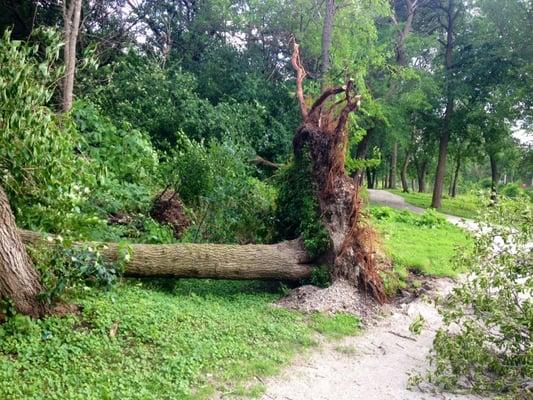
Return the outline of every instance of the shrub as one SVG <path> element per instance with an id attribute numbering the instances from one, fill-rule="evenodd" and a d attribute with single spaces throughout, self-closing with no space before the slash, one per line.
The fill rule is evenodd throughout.
<path id="1" fill-rule="evenodd" d="M 163 165 L 164 176 L 173 177 L 169 184 L 174 187 L 188 206 L 194 207 L 195 211 L 192 225 L 181 239 L 185 241 L 203 241 L 223 243 L 249 243 L 270 241 L 272 237 L 272 227 L 274 203 L 276 192 L 273 187 L 253 177 L 253 170 L 249 162 L 254 153 L 250 147 L 230 140 L 221 141 L 213 140 L 206 145 L 189 139 L 180 133 L 178 142 L 182 145 L 171 153 Z"/>
<path id="2" fill-rule="evenodd" d="M 74 104 L 72 113 L 77 129 L 83 140 L 80 149 L 91 161 L 91 168 L 93 175 L 98 176 L 98 181 L 91 195 L 91 204 L 96 205 L 97 209 L 105 215 L 111 212 L 145 212 L 157 187 L 160 186 L 159 157 L 146 134 L 136 129 L 127 123 L 115 123 L 105 116 L 91 103 L 79 101 Z"/>
<path id="3" fill-rule="evenodd" d="M 533 210 L 527 203 L 502 199 L 498 203 L 487 209 L 482 217 L 473 250 L 460 252 L 455 261 L 458 266 L 467 267 L 470 272 L 467 280 L 453 291 L 452 295 L 445 300 L 440 310 L 444 319 L 445 327 L 439 331 L 435 339 L 432 359 L 436 370 L 429 374 L 429 379 L 445 388 L 468 388 L 477 391 L 507 392 L 512 399 L 516 397 L 522 383 L 533 375 L 533 347 L 531 341 L 533 330 L 532 274 L 533 254 L 530 247 L 533 239 Z"/>
<path id="4" fill-rule="evenodd" d="M 524 194 L 524 190 L 520 187 L 520 184 L 514 183 L 510 183 L 506 185 L 500 190 L 501 194 L 509 198 L 516 198 Z"/>
<path id="5" fill-rule="evenodd" d="M 38 32 L 44 45 L 31 45 L 22 42 L 10 40 L 10 33 L 8 29 L 0 40 L 0 97 L 2 105 L 0 109 L 0 148 L 2 152 L 0 159 L 0 182 L 6 191 L 19 224 L 31 228 L 40 228 L 58 232 L 74 224 L 74 220 L 80 218 L 79 207 L 85 200 L 94 180 L 87 172 L 87 164 L 82 157 L 77 156 L 75 149 L 79 148 L 81 139 L 74 128 L 69 115 L 56 115 L 48 105 L 63 71 L 55 65 L 59 55 L 61 44 L 59 36 L 50 30 Z"/>
<path id="6" fill-rule="evenodd" d="M 129 249 L 126 245 L 121 245 L 119 252 L 120 256 L 118 262 L 109 262 L 102 258 L 101 251 L 105 245 L 85 245 L 81 247 L 59 236 L 55 238 L 49 237 L 47 243 L 36 244 L 29 247 L 29 253 L 40 276 L 44 289 L 40 296 L 49 303 L 53 303 L 68 289 L 75 287 L 80 284 L 86 285 L 91 284 L 109 289 L 115 282 L 118 276 L 122 273 L 124 262 L 128 260 L 131 255 Z"/>

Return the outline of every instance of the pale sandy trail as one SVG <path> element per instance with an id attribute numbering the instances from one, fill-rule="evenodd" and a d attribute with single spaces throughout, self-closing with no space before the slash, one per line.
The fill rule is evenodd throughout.
<path id="1" fill-rule="evenodd" d="M 409 375 L 426 371 L 429 366 L 427 358 L 436 332 L 442 323 L 441 319 L 435 307 L 429 299 L 420 298 L 410 303 L 399 306 L 388 306 L 384 311 L 384 317 L 365 329 L 361 335 L 346 338 L 340 342 L 326 342 L 319 349 L 300 357 L 279 375 L 265 380 L 266 390 L 263 400 L 426 400 L 432 399 L 465 400 L 484 399 L 474 395 L 457 395 L 446 393 L 435 393 L 429 387 L 409 389 Z M 420 213 L 425 210 L 406 203 L 402 197 L 383 191 L 369 191 L 371 202 Z M 453 281 L 449 279 L 440 279 L 433 282 L 432 296 L 447 294 L 453 286 Z M 420 335 L 414 335 L 408 330 L 411 323 L 419 314 L 423 316 L 426 322 Z M 468 229 L 471 222 L 456 217 L 448 216 L 449 221 Z"/>
<path id="2" fill-rule="evenodd" d="M 280 375 L 265 381 L 267 389 L 262 399 L 267 400 L 419 400 L 427 399 L 470 400 L 483 398 L 473 395 L 455 395 L 447 393 L 436 393 L 428 387 L 409 389 L 409 376 L 414 373 L 423 372 L 428 368 L 427 356 L 432 346 L 432 342 L 436 331 L 441 325 L 441 319 L 431 302 L 419 299 L 411 303 L 385 310 L 386 315 L 374 325 L 369 327 L 359 336 L 345 338 L 340 342 L 331 342 L 323 344 L 321 348 L 306 356 L 299 359 Z M 420 335 L 413 335 L 409 330 L 410 324 L 419 314 L 423 316 L 426 323 Z M 453 281 L 445 278 L 434 281 L 434 292 L 447 293 L 453 285 Z"/>

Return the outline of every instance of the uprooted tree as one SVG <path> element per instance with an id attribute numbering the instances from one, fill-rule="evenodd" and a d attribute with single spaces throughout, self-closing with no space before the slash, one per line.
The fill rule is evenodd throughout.
<path id="1" fill-rule="evenodd" d="M 373 232 L 361 219 L 361 204 L 355 182 L 345 174 L 344 162 L 347 140 L 346 125 L 350 114 L 360 106 L 360 96 L 356 95 L 352 81 L 348 80 L 344 86 L 326 88 L 311 106 L 307 105 L 303 89 L 306 72 L 301 62 L 298 45 L 295 44 L 292 60 L 297 76 L 297 93 L 302 119 L 293 141 L 293 160 L 288 169 L 287 187 L 293 184 L 292 179 L 300 179 L 306 184 L 311 197 L 304 208 L 297 201 L 306 201 L 301 191 L 279 197 L 288 204 L 280 204 L 280 209 L 310 209 L 311 222 L 302 221 L 319 228 L 310 230 L 301 224 L 283 237 L 290 240 L 270 245 L 225 245 L 211 244 L 131 245 L 132 255 L 123 272 L 131 276 L 164 276 L 210 278 L 300 280 L 310 276 L 313 265 L 327 264 L 333 280 L 346 280 L 370 294 L 380 303 L 386 300 L 382 281 L 377 269 L 373 247 Z M 43 234 L 17 230 L 6 196 L 0 187 L 0 297 L 9 298 L 18 312 L 39 317 L 47 310 L 38 300 L 41 284 L 22 243 L 29 244 L 42 240 Z M 106 260 L 115 261 L 119 259 L 120 247 L 115 244 L 107 244 L 101 253 Z M 294 224 L 290 219 L 281 223 Z M 298 219 L 302 216 L 292 215 Z"/>

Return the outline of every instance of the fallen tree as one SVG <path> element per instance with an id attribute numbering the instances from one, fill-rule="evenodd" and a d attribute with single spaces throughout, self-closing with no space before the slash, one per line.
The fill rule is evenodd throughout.
<path id="1" fill-rule="evenodd" d="M 186 244 L 182 243 L 162 245 L 140 244 L 130 244 L 131 258 L 125 265 L 124 274 L 130 276 L 161 276 L 230 279 L 252 279 L 297 280 L 308 278 L 311 273 L 311 260 L 301 240 L 293 240 L 270 245 L 234 245 L 212 244 Z M 102 257 L 107 261 L 116 262 L 120 259 L 121 247 L 115 243 L 94 243 L 94 247 L 101 249 Z M 25 244 L 50 243 L 43 240 L 43 235 L 32 231 L 20 230 L 19 234 Z M 73 245 L 86 246 L 86 242 Z"/>
<path id="2" fill-rule="evenodd" d="M 380 303 L 386 300 L 383 284 L 377 268 L 373 246 L 375 232 L 360 219 L 362 206 L 354 180 L 346 175 L 344 165 L 347 140 L 346 124 L 350 113 L 356 111 L 360 104 L 360 97 L 356 93 L 352 81 L 348 80 L 344 86 L 326 88 L 309 108 L 302 90 L 306 72 L 300 60 L 299 48 L 295 42 L 292 62 L 297 74 L 297 93 L 302 121 L 293 141 L 294 158 L 286 170 L 309 183 L 311 206 L 311 223 L 315 228 L 303 227 L 296 211 L 296 225 L 301 224 L 287 238 L 291 240 L 271 245 L 178 244 L 160 245 L 133 244 L 131 259 L 125 264 L 125 274 L 136 276 L 165 276 L 207 278 L 299 280 L 310 276 L 313 264 L 328 265 L 332 280 L 343 280 L 369 293 Z M 43 239 L 43 234 L 26 231 L 17 231 L 12 213 L 4 193 L 0 189 L 0 297 L 8 297 L 19 312 L 40 317 L 48 309 L 39 301 L 40 280 L 22 244 L 28 244 Z M 120 249 L 118 244 L 106 243 L 101 252 L 103 257 L 109 261 L 119 261 Z M 284 199 L 286 204 L 278 204 L 279 208 L 287 207 L 299 210 L 300 193 L 293 189 L 293 193 Z M 285 186 L 291 191 L 291 182 Z"/>

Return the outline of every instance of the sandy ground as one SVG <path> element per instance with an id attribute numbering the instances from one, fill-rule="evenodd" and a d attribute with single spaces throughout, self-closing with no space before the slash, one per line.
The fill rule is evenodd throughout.
<path id="1" fill-rule="evenodd" d="M 430 387 L 416 387 L 409 389 L 409 375 L 423 373 L 428 367 L 427 356 L 432 346 L 432 342 L 436 331 L 441 325 L 440 317 L 429 299 L 420 299 L 410 303 L 384 310 L 385 316 L 374 325 L 368 328 L 359 336 L 349 337 L 339 342 L 326 342 L 319 349 L 307 356 L 299 359 L 279 376 L 265 380 L 267 388 L 263 400 L 419 400 L 426 399 L 471 400 L 483 398 L 472 395 L 456 395 L 445 393 L 437 393 Z M 434 281 L 434 291 L 443 294 L 449 291 L 453 285 L 453 281 L 445 278 Z M 413 335 L 409 330 L 409 326 L 418 315 L 423 316 L 425 323 L 420 335 Z"/>
<path id="2" fill-rule="evenodd" d="M 443 322 L 429 298 L 420 298 L 408 304 L 386 307 L 383 311 L 384 316 L 365 329 L 361 335 L 347 338 L 339 342 L 324 342 L 319 349 L 299 358 L 278 376 L 264 380 L 266 391 L 262 400 L 419 400 L 428 399 L 467 400 L 483 399 L 473 395 L 458 395 L 435 392 L 431 387 L 416 387 L 409 389 L 409 375 L 425 372 L 429 366 L 427 358 L 436 332 Z M 369 190 L 371 202 L 420 213 L 424 210 L 407 204 L 402 197 L 384 191 Z M 432 297 L 445 294 L 451 290 L 454 282 L 449 279 L 440 279 L 433 282 Z M 425 323 L 420 335 L 413 335 L 409 330 L 409 326 L 418 315 L 423 316 Z M 456 217 L 448 216 L 449 221 L 468 229 L 471 222 Z"/>

